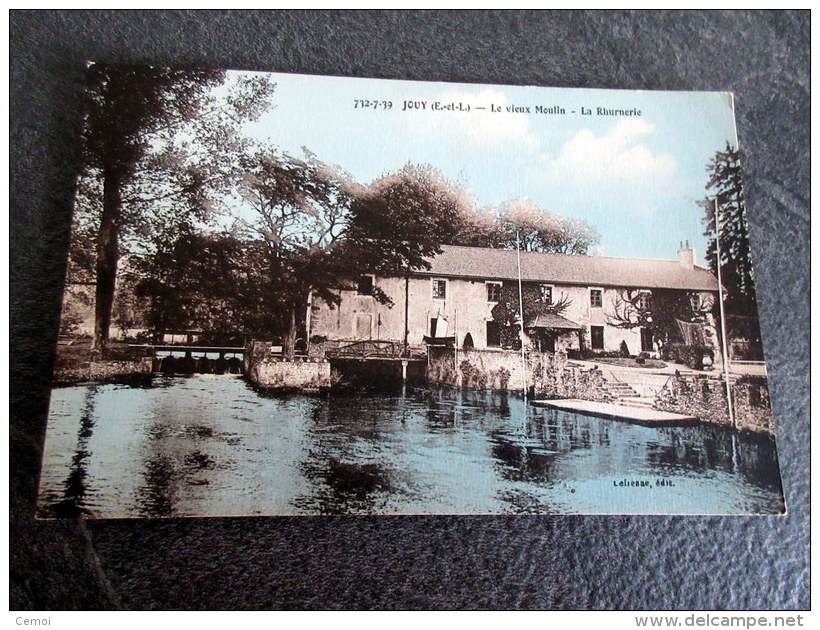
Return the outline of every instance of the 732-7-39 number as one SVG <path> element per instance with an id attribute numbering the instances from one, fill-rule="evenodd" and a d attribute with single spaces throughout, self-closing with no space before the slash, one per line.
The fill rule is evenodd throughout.
<path id="1" fill-rule="evenodd" d="M 370 109 L 378 109 L 387 110 L 392 109 L 393 105 L 392 101 L 385 100 L 354 99 L 354 108 L 357 109 L 363 108 Z"/>

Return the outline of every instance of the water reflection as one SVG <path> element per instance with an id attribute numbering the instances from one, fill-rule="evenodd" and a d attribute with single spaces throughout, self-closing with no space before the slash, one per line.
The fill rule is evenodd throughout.
<path id="1" fill-rule="evenodd" d="M 654 428 L 574 414 L 566 411 L 526 407 L 520 398 L 501 393 L 466 392 L 449 388 L 359 389 L 326 396 L 260 396 L 240 379 L 226 374 L 195 377 L 156 377 L 152 387 L 139 388 L 111 385 L 64 387 L 53 392 L 41 488 L 42 516 L 88 514 L 99 517 L 280 514 L 405 513 L 780 513 L 784 507 L 773 440 L 707 426 Z M 644 482 L 652 490 L 632 488 L 632 480 Z"/>
<path id="2" fill-rule="evenodd" d="M 323 514 L 378 513 L 384 509 L 386 502 L 385 494 L 392 492 L 389 473 L 378 463 L 344 462 L 329 456 L 315 456 L 303 464 L 302 469 L 307 479 L 316 483 L 315 490 L 308 495 L 297 497 L 293 500 L 293 506 L 307 513 Z"/>
<path id="3" fill-rule="evenodd" d="M 143 459 L 143 472 L 144 483 L 138 491 L 137 509 L 140 516 L 169 516 L 173 514 L 175 487 L 174 479 L 177 475 L 173 459 L 166 455 L 157 454 Z"/>
<path id="4" fill-rule="evenodd" d="M 212 479 L 217 478 L 220 469 L 231 467 L 231 457 L 215 454 L 224 446 L 237 446 L 241 441 L 236 434 L 216 429 L 220 415 L 219 410 L 210 410 L 203 416 L 197 412 L 208 405 L 201 389 L 188 388 L 186 400 L 190 407 L 177 410 L 161 408 L 161 412 L 151 413 L 141 431 L 144 440 L 142 446 L 141 482 L 136 489 L 135 509 L 140 516 L 153 517 L 177 515 L 186 500 L 188 486 L 209 486 Z M 178 379 L 176 383 L 187 385 L 198 382 Z"/>
<path id="5" fill-rule="evenodd" d="M 76 446 L 71 458 L 70 471 L 63 483 L 62 500 L 50 504 L 48 508 L 54 515 L 62 517 L 74 517 L 82 515 L 89 515 L 90 511 L 85 507 L 84 502 L 86 487 L 87 463 L 91 453 L 89 449 L 89 441 L 93 434 L 94 423 L 94 401 L 97 391 L 97 386 L 89 386 L 85 392 L 84 401 L 80 415 Z"/>
<path id="6" fill-rule="evenodd" d="M 665 468 L 685 470 L 710 470 L 740 475 L 753 485 L 767 487 L 780 493 L 779 468 L 772 440 L 766 436 L 750 434 L 741 435 L 718 427 L 700 426 L 696 427 L 665 428 L 658 429 L 659 434 L 666 437 L 666 442 L 649 442 L 646 456 L 649 463 Z"/>

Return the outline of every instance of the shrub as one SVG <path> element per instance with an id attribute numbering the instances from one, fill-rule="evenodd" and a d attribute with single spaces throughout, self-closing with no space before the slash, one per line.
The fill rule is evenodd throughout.
<path id="1" fill-rule="evenodd" d="M 742 375 L 736 380 L 736 384 L 741 385 L 750 385 L 758 387 L 768 387 L 768 380 L 766 376 L 758 375 Z"/>
<path id="2" fill-rule="evenodd" d="M 664 350 L 664 358 L 670 361 L 678 363 L 682 363 L 691 369 L 698 370 L 703 370 L 703 360 L 704 356 L 708 356 L 714 359 L 714 352 L 711 348 L 701 345 L 690 345 L 673 343 L 666 346 Z"/>
<path id="3" fill-rule="evenodd" d="M 629 354 L 623 355 L 621 350 L 608 351 L 594 350 L 586 348 L 579 350 L 568 349 L 567 356 L 570 359 L 575 359 L 582 360 L 602 358 L 623 358 L 624 356 L 629 357 Z"/>
<path id="4" fill-rule="evenodd" d="M 629 358 L 630 355 L 629 350 L 627 344 L 625 340 L 622 340 L 620 346 L 619 352 L 621 358 Z"/>

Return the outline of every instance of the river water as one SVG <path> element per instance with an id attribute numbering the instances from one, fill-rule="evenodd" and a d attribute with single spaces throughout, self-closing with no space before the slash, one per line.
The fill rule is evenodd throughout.
<path id="1" fill-rule="evenodd" d="M 774 442 L 771 438 L 741 434 L 709 426 L 653 428 L 555 410 L 527 407 L 520 398 L 505 394 L 430 387 L 391 391 L 361 390 L 324 396 L 263 397 L 237 376 L 202 375 L 194 377 L 155 376 L 149 386 L 85 385 L 53 389 L 40 487 L 40 516 L 83 515 L 98 518 L 316 514 L 511 514 L 530 513 L 691 514 L 777 514 L 784 509 Z"/>

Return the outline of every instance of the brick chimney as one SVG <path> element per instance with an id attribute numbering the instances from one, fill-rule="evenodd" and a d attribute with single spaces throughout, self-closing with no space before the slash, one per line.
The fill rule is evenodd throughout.
<path id="1" fill-rule="evenodd" d="M 695 261 L 696 256 L 694 248 L 690 247 L 688 239 L 686 241 L 681 243 L 679 251 L 679 260 L 682 267 L 686 269 L 694 269 Z"/>

